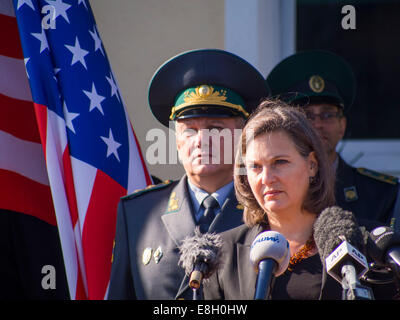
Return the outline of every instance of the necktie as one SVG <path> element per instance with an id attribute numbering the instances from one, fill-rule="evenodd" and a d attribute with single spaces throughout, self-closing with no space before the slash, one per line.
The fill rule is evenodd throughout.
<path id="1" fill-rule="evenodd" d="M 201 217 L 199 221 L 200 231 L 203 233 L 207 232 L 211 224 L 215 217 L 215 209 L 220 206 L 219 205 L 217 201 L 213 196 L 209 195 L 203 200 L 202 204 L 205 209 L 203 216 Z"/>

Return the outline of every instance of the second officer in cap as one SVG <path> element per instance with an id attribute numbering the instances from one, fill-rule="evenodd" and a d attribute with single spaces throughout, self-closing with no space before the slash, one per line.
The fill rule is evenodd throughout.
<path id="1" fill-rule="evenodd" d="M 192 299 L 192 291 L 188 285 L 188 278 L 182 268 L 178 266 L 179 256 L 179 247 L 186 236 L 192 236 L 196 227 L 200 228 L 202 232 L 221 232 L 242 224 L 242 209 L 235 197 L 233 185 L 233 147 L 234 139 L 222 139 L 225 134 L 233 138 L 235 129 L 242 129 L 245 120 L 261 99 L 269 95 L 269 90 L 264 78 L 256 69 L 243 59 L 226 51 L 214 49 L 204 49 L 186 52 L 170 59 L 157 70 L 149 86 L 149 105 L 154 115 L 163 125 L 168 126 L 170 121 L 174 121 L 178 153 L 186 174 L 178 181 L 173 182 L 169 181 L 137 192 L 121 199 L 118 210 L 117 225 L 109 292 L 109 299 Z M 222 133 L 215 145 L 211 132 Z M 207 205 L 211 214 L 205 215 Z"/>
<path id="2" fill-rule="evenodd" d="M 272 93 L 291 103 L 305 108 L 305 112 L 315 128 L 320 134 L 330 161 L 336 172 L 336 178 L 335 193 L 337 204 L 343 208 L 351 211 L 360 219 L 374 220 L 384 223 L 390 223 L 396 209 L 396 199 L 398 195 L 398 178 L 363 168 L 355 168 L 346 163 L 336 152 L 337 145 L 344 135 L 346 128 L 346 119 L 345 114 L 352 104 L 356 93 L 356 82 L 352 69 L 344 59 L 328 51 L 317 50 L 297 53 L 281 61 L 270 73 L 267 78 Z"/>

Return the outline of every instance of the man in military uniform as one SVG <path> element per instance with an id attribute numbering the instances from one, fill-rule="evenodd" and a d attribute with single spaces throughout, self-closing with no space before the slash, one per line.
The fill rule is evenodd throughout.
<path id="1" fill-rule="evenodd" d="M 242 209 L 235 197 L 233 185 L 233 153 L 226 155 L 227 150 L 233 151 L 233 140 L 228 142 L 220 136 L 217 141 L 210 139 L 213 131 L 217 133 L 228 132 L 233 138 L 235 129 L 242 129 L 245 120 L 262 98 L 268 96 L 269 90 L 265 80 L 259 72 L 242 58 L 222 50 L 207 49 L 185 52 L 169 60 L 157 70 L 149 85 L 149 105 L 154 115 L 163 125 L 168 126 L 169 120 L 174 121 L 178 153 L 186 173 L 180 180 L 175 182 L 169 181 L 137 192 L 121 199 L 118 210 L 117 226 L 108 299 L 192 299 L 192 291 L 188 285 L 188 277 L 178 263 L 180 255 L 179 248 L 185 238 L 194 235 L 195 228 L 199 227 L 202 232 L 221 232 L 242 224 Z"/>
<path id="2" fill-rule="evenodd" d="M 352 212 L 360 219 L 373 220 L 385 223 L 390 223 L 396 211 L 399 216 L 399 185 L 398 178 L 363 168 L 355 168 L 346 163 L 336 152 L 337 143 L 343 138 L 346 128 L 346 119 L 345 114 L 352 104 L 355 96 L 355 79 L 352 69 L 344 59 L 330 52 L 317 50 L 297 53 L 281 61 L 270 73 L 267 77 L 267 81 L 271 89 L 272 94 L 295 105 L 299 105 L 305 108 L 306 114 L 321 137 L 331 162 L 336 172 L 336 184 L 335 189 L 337 204 L 343 208 Z"/>

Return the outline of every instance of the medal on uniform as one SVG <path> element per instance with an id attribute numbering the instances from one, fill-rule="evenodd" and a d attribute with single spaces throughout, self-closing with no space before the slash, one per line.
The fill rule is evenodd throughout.
<path id="1" fill-rule="evenodd" d="M 163 255 L 163 254 L 161 246 L 159 246 L 154 253 L 153 256 L 156 264 L 158 264 L 161 259 Z"/>
<path id="2" fill-rule="evenodd" d="M 148 247 L 144 249 L 142 256 L 142 262 L 145 266 L 146 265 L 150 262 L 152 255 L 152 248 Z"/>

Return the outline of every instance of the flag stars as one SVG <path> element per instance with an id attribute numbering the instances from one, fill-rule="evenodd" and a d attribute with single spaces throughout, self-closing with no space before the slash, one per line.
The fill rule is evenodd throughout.
<path id="1" fill-rule="evenodd" d="M 17 10 L 18 10 L 25 4 L 32 8 L 35 12 L 34 4 L 33 6 L 32 0 L 18 0 L 17 6 Z"/>
<path id="2" fill-rule="evenodd" d="M 49 49 L 49 48 L 45 32 L 43 28 L 42 27 L 41 33 L 31 33 L 31 35 L 40 41 L 40 53 L 42 53 L 45 49 Z"/>
<path id="3" fill-rule="evenodd" d="M 89 32 L 92 37 L 94 41 L 95 49 L 95 53 L 98 50 L 100 50 L 104 57 L 105 55 L 102 46 L 102 42 L 99 36 L 95 26 L 94 25 L 93 31 L 89 30 Z"/>
<path id="4" fill-rule="evenodd" d="M 27 67 L 27 63 L 29 62 L 30 58 L 28 57 L 26 58 L 24 58 L 25 69 L 27 77 L 29 80 L 29 75 Z"/>
<path id="5" fill-rule="evenodd" d="M 114 139 L 111 128 L 109 131 L 109 136 L 107 137 L 100 136 L 100 137 L 107 146 L 107 158 L 111 156 L 112 155 L 114 155 L 116 159 L 120 162 L 119 156 L 117 150 L 120 146 L 121 148 L 121 144 L 114 140 Z"/>
<path id="6" fill-rule="evenodd" d="M 110 85 L 111 89 L 111 96 L 112 98 L 115 94 L 119 102 L 120 100 L 118 93 L 118 88 L 113 77 L 112 73 L 110 71 L 110 77 L 105 76 L 107 80 Z"/>
<path id="7" fill-rule="evenodd" d="M 54 73 L 53 77 L 56 82 L 58 82 L 57 75 L 61 70 L 61 68 L 53 68 Z"/>
<path id="8" fill-rule="evenodd" d="M 85 7 L 87 11 L 88 9 L 87 5 L 85 1 L 85 0 L 78 0 L 78 5 L 82 4 L 82 2 Z"/>
<path id="9" fill-rule="evenodd" d="M 53 6 L 55 15 L 55 19 L 61 15 L 68 23 L 70 23 L 66 12 L 71 6 L 72 5 L 67 4 L 62 2 L 62 0 L 46 0 L 46 1 L 49 5 Z"/>
<path id="10" fill-rule="evenodd" d="M 90 100 L 89 112 L 96 108 L 100 111 L 100 112 L 103 116 L 104 114 L 101 104 L 101 103 L 105 98 L 105 97 L 98 94 L 95 87 L 94 83 L 92 83 L 92 92 L 84 90 L 83 91 L 85 94 Z"/>
<path id="11" fill-rule="evenodd" d="M 89 51 L 82 49 L 79 42 L 78 37 L 76 37 L 74 46 L 69 45 L 65 45 L 69 51 L 73 54 L 71 65 L 71 66 L 78 62 L 80 62 L 87 71 L 87 69 L 85 59 L 84 59 L 87 54 L 89 54 Z"/>
<path id="12" fill-rule="evenodd" d="M 75 134 L 76 134 L 74 126 L 72 122 L 74 119 L 80 115 L 79 113 L 75 113 L 69 112 L 66 104 L 64 100 L 63 106 L 63 110 L 64 116 L 66 123 L 67 128 L 68 128 Z"/>

